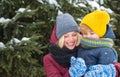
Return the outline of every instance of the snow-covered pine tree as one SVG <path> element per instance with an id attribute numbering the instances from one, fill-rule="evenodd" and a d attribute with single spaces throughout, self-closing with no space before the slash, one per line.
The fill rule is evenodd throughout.
<path id="1" fill-rule="evenodd" d="M 45 54 L 49 52 L 48 50 L 49 40 L 52 29 L 55 24 L 56 17 L 58 14 L 58 12 L 66 13 L 67 12 L 74 16 L 75 19 L 78 23 L 79 25 L 80 21 L 84 15 L 98 8 L 98 7 L 95 6 L 98 2 L 100 5 L 100 0 L 93 0 L 95 1 L 89 0 L 1 0 L 0 3 L 0 77 L 45 77 L 45 73 L 43 67 L 42 59 L 44 55 Z M 89 3 L 94 3 L 94 6 L 91 4 Z"/>

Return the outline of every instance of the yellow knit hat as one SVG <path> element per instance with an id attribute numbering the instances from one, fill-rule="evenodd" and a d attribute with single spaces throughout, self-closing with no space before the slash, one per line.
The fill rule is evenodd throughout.
<path id="1" fill-rule="evenodd" d="M 106 29 L 108 22 L 109 24 L 110 18 L 109 14 L 105 11 L 97 10 L 94 11 L 86 15 L 82 20 L 80 24 L 85 24 L 91 28 L 95 33 L 99 35 L 99 37 L 103 37 L 106 32 Z"/>

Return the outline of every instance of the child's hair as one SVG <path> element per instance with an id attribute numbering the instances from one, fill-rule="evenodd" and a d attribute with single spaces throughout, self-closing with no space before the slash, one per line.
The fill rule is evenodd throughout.
<path id="1" fill-rule="evenodd" d="M 62 36 L 61 37 L 58 41 L 58 46 L 61 48 L 63 48 L 64 44 L 64 35 Z M 80 43 L 81 35 L 78 33 L 77 32 L 78 38 L 78 42 L 77 40 L 76 46 L 80 45 Z"/>
<path id="2" fill-rule="evenodd" d="M 93 31 L 88 25 L 84 24 L 80 24 L 80 29 L 85 32 L 91 30 L 89 31 Z"/>

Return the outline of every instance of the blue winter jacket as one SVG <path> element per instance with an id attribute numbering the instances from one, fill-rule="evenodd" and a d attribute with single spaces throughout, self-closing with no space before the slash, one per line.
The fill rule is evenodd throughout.
<path id="1" fill-rule="evenodd" d="M 82 47 L 80 47 L 78 51 L 78 57 L 80 57 L 84 59 L 87 66 L 89 69 L 89 66 L 99 64 L 109 64 L 115 62 L 113 61 L 117 61 L 117 55 L 115 51 L 113 50 L 115 49 L 109 48 L 100 48 L 86 49 Z M 114 39 L 115 37 L 115 36 L 111 28 L 110 29 L 109 25 L 106 33 L 104 37 L 105 38 L 110 38 Z"/>

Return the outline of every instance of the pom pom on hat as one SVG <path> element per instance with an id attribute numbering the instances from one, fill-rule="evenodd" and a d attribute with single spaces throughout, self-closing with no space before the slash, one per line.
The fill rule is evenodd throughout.
<path id="1" fill-rule="evenodd" d="M 95 33 L 99 35 L 99 37 L 103 37 L 105 35 L 107 27 L 107 23 L 108 24 L 110 20 L 110 16 L 109 15 L 106 11 L 96 10 L 86 15 L 82 20 L 80 24 L 85 24 L 91 28 Z"/>

